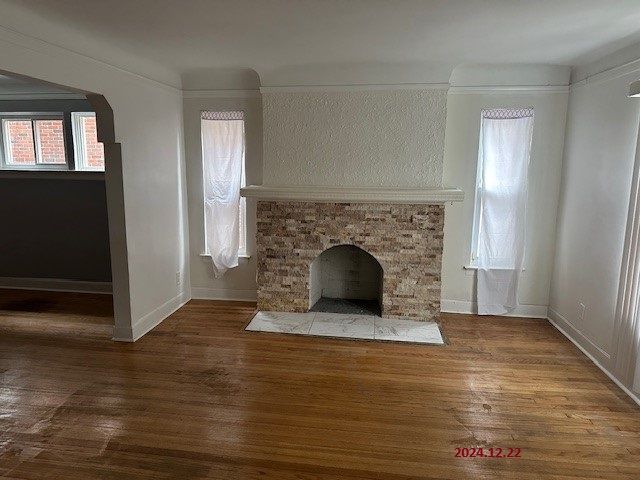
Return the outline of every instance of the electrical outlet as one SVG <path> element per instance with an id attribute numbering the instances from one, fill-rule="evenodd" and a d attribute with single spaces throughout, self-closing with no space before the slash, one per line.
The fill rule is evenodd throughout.
<path id="1" fill-rule="evenodd" d="M 181 286 L 182 282 L 182 276 L 180 271 L 177 271 L 176 274 L 176 286 Z"/>
<path id="2" fill-rule="evenodd" d="M 580 302 L 579 304 L 578 315 L 580 320 L 583 321 L 584 321 L 585 311 L 586 311 L 586 307 L 584 303 Z"/>

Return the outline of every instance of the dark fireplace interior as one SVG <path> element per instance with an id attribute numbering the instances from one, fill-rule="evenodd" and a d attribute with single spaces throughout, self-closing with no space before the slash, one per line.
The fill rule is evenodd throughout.
<path id="1" fill-rule="evenodd" d="M 338 245 L 323 251 L 312 263 L 310 267 L 309 293 L 310 311 L 371 315 L 381 316 L 382 312 L 382 299 L 383 269 L 377 260 L 370 254 L 364 250 L 354 245 Z"/>

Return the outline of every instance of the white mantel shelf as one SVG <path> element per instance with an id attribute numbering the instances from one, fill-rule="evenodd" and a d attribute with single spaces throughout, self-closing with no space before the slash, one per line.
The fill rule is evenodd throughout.
<path id="1" fill-rule="evenodd" d="M 248 198 L 256 198 L 260 200 L 269 200 L 311 202 L 332 203 L 383 203 L 406 204 L 439 204 L 463 201 L 465 192 L 457 188 L 413 189 L 381 187 L 338 187 L 316 186 L 277 186 L 251 185 L 241 189 L 241 196 Z"/>

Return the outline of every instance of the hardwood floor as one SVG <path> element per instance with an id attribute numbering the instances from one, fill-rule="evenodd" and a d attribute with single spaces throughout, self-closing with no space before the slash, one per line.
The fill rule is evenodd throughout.
<path id="1" fill-rule="evenodd" d="M 355 479 L 640 479 L 640 409 L 583 355 L 546 321 L 442 315 L 443 331 L 451 344 L 443 347 L 342 340 L 242 331 L 254 312 L 251 304 L 192 301 L 135 344 L 111 342 L 110 296 L 13 291 L 0 291 L 0 476 L 9 479 L 272 479 L 276 480 Z M 501 448 L 506 456 L 509 447 L 521 449 L 521 458 L 455 458 L 455 447 Z"/>

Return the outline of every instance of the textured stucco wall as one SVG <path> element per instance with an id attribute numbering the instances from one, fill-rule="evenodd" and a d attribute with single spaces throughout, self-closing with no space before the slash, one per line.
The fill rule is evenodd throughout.
<path id="1" fill-rule="evenodd" d="M 263 94 L 264 128 L 264 185 L 296 185 L 438 187 L 442 185 L 442 175 L 446 118 L 446 91 L 441 89 L 422 90 L 392 90 L 321 92 L 268 92 Z"/>

